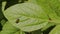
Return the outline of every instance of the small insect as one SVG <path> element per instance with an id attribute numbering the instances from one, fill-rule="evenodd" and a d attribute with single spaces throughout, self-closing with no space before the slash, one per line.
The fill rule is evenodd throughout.
<path id="1" fill-rule="evenodd" d="M 17 18 L 16 23 L 19 23 L 19 19 L 18 20 Z"/>

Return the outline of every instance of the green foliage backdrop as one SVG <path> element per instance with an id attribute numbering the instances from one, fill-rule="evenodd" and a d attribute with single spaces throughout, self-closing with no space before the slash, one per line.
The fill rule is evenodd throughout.
<path id="1" fill-rule="evenodd" d="M 0 0 L 0 34 L 60 34 L 60 0 Z"/>

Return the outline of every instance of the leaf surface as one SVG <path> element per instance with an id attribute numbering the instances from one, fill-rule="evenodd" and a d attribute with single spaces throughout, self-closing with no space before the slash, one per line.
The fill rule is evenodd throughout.
<path id="1" fill-rule="evenodd" d="M 54 28 L 52 29 L 54 30 L 50 30 L 52 31 L 48 34 L 60 34 L 60 25 L 58 25 Z"/>
<path id="2" fill-rule="evenodd" d="M 23 4 L 18 4 L 11 7 L 7 9 L 4 13 L 5 16 L 10 22 L 12 24 L 16 27 L 24 31 L 27 31 L 28 32 L 40 29 L 47 25 L 48 21 L 48 17 L 42 8 L 41 6 L 40 8 L 40 6 L 33 3 L 21 3 Z"/>

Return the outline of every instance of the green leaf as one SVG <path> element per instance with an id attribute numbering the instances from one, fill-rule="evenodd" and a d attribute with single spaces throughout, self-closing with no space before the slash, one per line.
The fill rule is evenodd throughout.
<path id="1" fill-rule="evenodd" d="M 0 2 L 0 22 L 4 17 L 4 16 L 2 12 L 2 2 Z"/>
<path id="2" fill-rule="evenodd" d="M 14 33 L 15 34 L 24 34 L 26 33 L 20 30 Z"/>
<path id="3" fill-rule="evenodd" d="M 53 5 L 55 1 L 59 1 L 57 0 L 36 0 L 37 4 L 41 6 L 42 6 L 42 7 L 47 14 L 48 14 L 49 18 L 53 19 L 51 20 L 58 19 L 59 19 L 59 18 L 56 13 L 55 10 L 57 10 L 52 8 L 55 8 Z M 55 5 L 56 5 L 56 4 L 55 3 Z"/>
<path id="4" fill-rule="evenodd" d="M 60 25 L 58 25 L 48 34 L 60 34 Z"/>
<path id="5" fill-rule="evenodd" d="M 52 8 L 55 8 L 53 4 L 59 0 L 36 0 L 38 5 L 42 6 L 42 7 L 44 10 L 49 16 L 52 20 L 57 19 L 59 19 L 55 11 L 56 10 Z M 55 6 L 57 5 L 56 3 Z M 52 5 L 52 6 L 51 7 L 51 5 Z"/>
<path id="6" fill-rule="evenodd" d="M 20 31 L 18 31 L 13 34 L 20 34 Z"/>
<path id="7" fill-rule="evenodd" d="M 3 25 L 7 22 L 6 21 L 5 19 L 2 19 L 0 23 Z"/>
<path id="8" fill-rule="evenodd" d="M 24 31 L 27 31 L 28 32 L 40 29 L 47 25 L 48 21 L 48 17 L 42 8 L 42 7 L 33 3 L 23 3 L 21 4 L 17 4 L 7 9 L 4 13 L 5 17 L 9 20 L 9 22 L 15 26 L 16 27 Z"/>
<path id="9" fill-rule="evenodd" d="M 37 4 L 36 0 L 28 0 L 27 2 L 33 3 Z"/>
<path id="10" fill-rule="evenodd" d="M 36 0 L 36 3 L 41 6 L 44 11 L 45 11 L 48 16 L 52 21 L 53 23 L 60 24 L 60 16 L 59 18 L 57 14 L 59 14 L 60 14 L 60 12 L 56 11 L 57 10 L 55 9 L 60 10 L 56 8 L 58 7 L 59 9 L 59 4 L 60 6 L 59 1 L 60 0 Z M 57 13 L 57 12 L 58 12 L 59 13 Z"/>
<path id="11" fill-rule="evenodd" d="M 57 25 L 51 22 L 49 22 L 46 26 L 41 29 L 41 31 L 42 31 L 46 30 L 50 27 L 55 25 Z"/>
<path id="12" fill-rule="evenodd" d="M 49 1 L 51 8 L 51 9 L 55 11 L 58 17 L 59 16 L 60 18 L 60 0 L 51 0 Z"/>
<path id="13" fill-rule="evenodd" d="M 13 25 L 8 22 L 6 22 L 6 23 L 3 27 L 2 32 L 1 30 L 0 34 L 13 34 L 17 31 L 19 30 L 13 26 Z"/>
<path id="14" fill-rule="evenodd" d="M 19 26 L 18 27 L 22 30 L 28 32 L 29 32 L 33 31 L 38 30 L 46 26 L 47 25 L 47 21 L 45 24 L 45 22 L 41 24 L 34 24 L 36 25 L 32 24 L 33 25 L 30 24 L 26 26 L 21 26 L 23 25 Z"/>
<path id="15" fill-rule="evenodd" d="M 4 11 L 5 7 L 7 2 L 5 1 L 3 2 L 2 3 L 2 11 Z"/>
<path id="16" fill-rule="evenodd" d="M 8 20 L 11 20 L 11 17 L 13 18 L 19 18 L 20 16 L 25 16 L 29 18 L 32 17 L 32 18 L 36 18 L 39 19 L 40 17 L 41 19 L 48 19 L 48 17 L 44 11 L 41 6 L 32 3 L 23 3 L 23 4 L 18 4 L 11 7 L 7 9 L 4 13 L 6 17 Z M 16 15 L 14 15 L 15 13 Z M 10 12 L 12 12 L 10 13 Z M 15 8 L 15 9 L 14 9 Z M 9 14 L 9 15 L 8 15 Z M 10 16 L 11 16 L 11 17 Z"/>
<path id="17" fill-rule="evenodd" d="M 42 34 L 44 33 L 40 30 L 35 31 L 31 32 L 31 34 L 38 34 L 36 33 L 41 34 Z"/>

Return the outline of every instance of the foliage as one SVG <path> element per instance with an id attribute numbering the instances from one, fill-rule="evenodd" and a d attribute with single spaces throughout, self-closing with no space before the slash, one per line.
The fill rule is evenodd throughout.
<path id="1" fill-rule="evenodd" d="M 60 11 L 59 13 L 60 9 L 60 1 L 58 0 L 1 0 L 0 3 L 0 17 L 1 15 L 0 20 L 0 34 L 60 34 Z"/>

